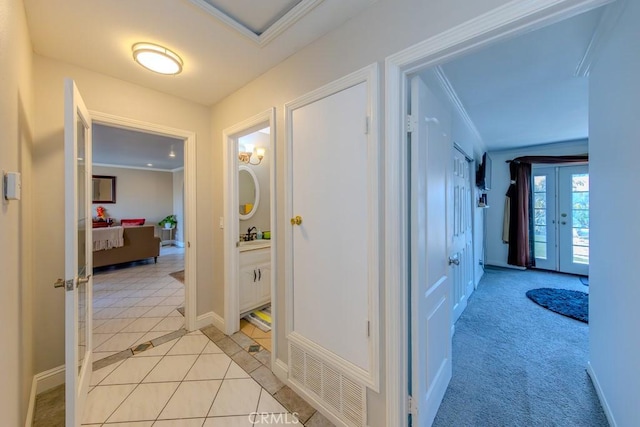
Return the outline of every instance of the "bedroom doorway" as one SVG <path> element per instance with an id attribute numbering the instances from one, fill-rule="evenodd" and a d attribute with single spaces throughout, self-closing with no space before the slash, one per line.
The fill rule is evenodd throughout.
<path id="1" fill-rule="evenodd" d="M 195 235 L 195 144 L 195 133 L 94 112 L 94 176 L 109 177 L 112 183 L 111 198 L 102 197 L 104 192 L 94 199 L 92 210 L 94 237 L 94 316 L 93 339 L 94 360 L 108 364 L 110 359 L 119 360 L 128 354 L 152 348 L 184 329 L 191 330 L 195 328 L 195 247 L 190 246 L 189 235 Z M 93 191 L 100 191 L 100 185 L 96 183 Z"/>

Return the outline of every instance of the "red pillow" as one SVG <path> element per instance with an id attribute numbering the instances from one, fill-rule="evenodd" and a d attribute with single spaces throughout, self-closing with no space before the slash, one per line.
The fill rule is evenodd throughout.
<path id="1" fill-rule="evenodd" d="M 120 224 L 124 227 L 139 226 L 141 226 L 145 224 L 145 218 L 140 218 L 138 219 L 122 219 Z"/>

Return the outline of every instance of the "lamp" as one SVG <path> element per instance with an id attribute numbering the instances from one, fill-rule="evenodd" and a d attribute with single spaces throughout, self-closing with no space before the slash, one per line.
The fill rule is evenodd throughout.
<path id="1" fill-rule="evenodd" d="M 183 63 L 182 59 L 175 53 L 165 47 L 152 43 L 143 42 L 132 45 L 133 58 L 137 63 L 146 68 L 157 73 L 168 75 L 173 75 L 178 74 L 182 71 Z"/>
<path id="2" fill-rule="evenodd" d="M 247 146 L 239 145 L 238 148 L 239 151 L 238 156 L 239 160 L 244 163 L 254 165 L 259 165 L 264 157 L 266 149 L 261 147 L 254 149 L 253 146 Z M 252 162 L 251 159 L 254 153 L 258 159 L 257 163 Z"/>

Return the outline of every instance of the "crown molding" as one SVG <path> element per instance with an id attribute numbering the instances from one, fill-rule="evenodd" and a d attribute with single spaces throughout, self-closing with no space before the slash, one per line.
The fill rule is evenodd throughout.
<path id="1" fill-rule="evenodd" d="M 481 143 L 484 143 L 482 137 L 463 104 L 441 66 L 434 66 L 434 73 L 441 87 L 449 99 L 451 103 L 458 112 L 467 127 Z"/>
<path id="2" fill-rule="evenodd" d="M 588 77 L 591 69 L 597 60 L 606 42 L 621 16 L 627 0 L 618 0 L 606 6 L 593 33 L 589 44 L 582 58 L 577 67 L 574 75 L 577 77 Z"/>
<path id="3" fill-rule="evenodd" d="M 220 21 L 262 47 L 266 45 L 298 21 L 313 9 L 320 4 L 323 0 L 303 0 L 273 24 L 261 34 L 256 33 L 240 22 L 204 0 L 189 0 L 190 2 L 199 7 Z"/>
<path id="4" fill-rule="evenodd" d="M 140 166 L 117 165 L 117 164 L 93 163 L 93 166 L 104 167 L 124 169 L 129 169 L 145 171 L 162 172 L 172 173 L 178 170 L 183 169 L 183 167 L 172 169 L 163 169 L 150 167 Z"/>

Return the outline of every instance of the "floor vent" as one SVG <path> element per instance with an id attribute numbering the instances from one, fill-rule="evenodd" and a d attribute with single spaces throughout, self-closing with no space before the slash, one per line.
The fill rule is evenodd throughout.
<path id="1" fill-rule="evenodd" d="M 344 375 L 337 369 L 329 365 L 315 355 L 295 344 L 289 342 L 290 348 L 290 380 L 313 396 L 336 416 L 350 426 L 358 427 L 365 426 L 366 416 L 366 388 Z"/>

